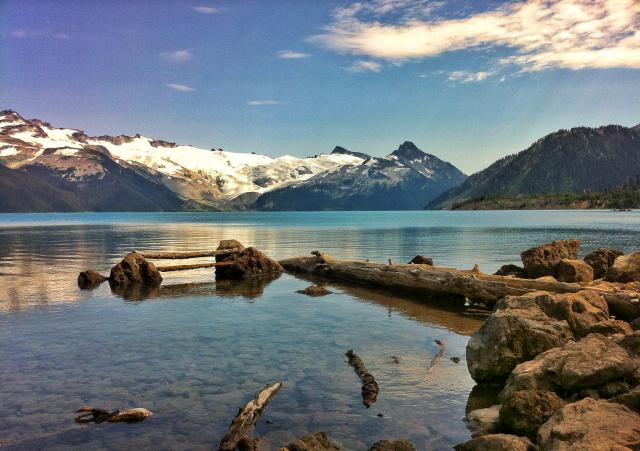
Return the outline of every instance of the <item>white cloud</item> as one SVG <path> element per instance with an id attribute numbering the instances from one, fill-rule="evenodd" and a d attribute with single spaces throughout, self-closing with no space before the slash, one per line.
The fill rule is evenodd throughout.
<path id="1" fill-rule="evenodd" d="M 17 29 L 12 31 L 9 33 L 11 37 L 20 39 L 33 38 L 53 39 L 62 40 L 68 40 L 71 38 L 70 35 L 64 32 L 53 32 L 40 30 L 32 31 L 26 31 L 21 29 Z"/>
<path id="2" fill-rule="evenodd" d="M 260 106 L 277 105 L 281 104 L 281 102 L 274 100 L 260 99 L 262 100 L 254 100 L 247 102 L 247 105 L 252 106 Z"/>
<path id="3" fill-rule="evenodd" d="M 347 68 L 350 72 L 356 73 L 371 72 L 380 72 L 382 69 L 382 65 L 374 61 L 358 60 L 360 61 L 355 61 L 352 65 Z"/>
<path id="4" fill-rule="evenodd" d="M 640 68 L 640 0 L 532 0 L 509 2 L 495 9 L 473 14 L 463 18 L 432 18 L 431 13 L 441 5 L 422 0 L 374 0 L 367 2 L 359 2 L 334 11 L 333 21 L 322 34 L 312 36 L 310 40 L 340 53 L 364 56 L 398 63 L 437 56 L 447 52 L 471 49 L 503 48 L 508 55 L 492 61 L 494 69 L 510 64 L 523 71 L 539 71 L 551 68 L 565 68 L 575 70 L 590 68 Z"/>
<path id="5" fill-rule="evenodd" d="M 448 80 L 463 83 L 480 82 L 496 74 L 496 72 L 492 71 L 484 71 L 472 72 L 461 70 L 459 71 L 453 71 L 448 74 Z"/>
<path id="6" fill-rule="evenodd" d="M 222 11 L 220 8 L 213 7 L 200 5 L 201 6 L 194 6 L 193 9 L 198 12 L 200 13 L 207 14 L 213 14 L 218 13 Z"/>
<path id="7" fill-rule="evenodd" d="M 190 92 L 195 91 L 195 89 L 186 85 L 173 83 L 167 83 L 165 86 L 175 91 L 182 92 Z"/>
<path id="8" fill-rule="evenodd" d="M 311 57 L 311 54 L 289 50 L 284 50 L 276 53 L 277 57 L 283 59 L 302 59 Z"/>
<path id="9" fill-rule="evenodd" d="M 183 50 L 178 50 L 171 52 L 163 52 L 159 54 L 160 58 L 167 62 L 176 63 L 184 62 L 193 59 L 193 54 L 190 50 L 182 49 Z"/>
<path id="10" fill-rule="evenodd" d="M 25 38 L 27 37 L 27 33 L 23 30 L 14 30 L 10 32 L 10 34 L 11 36 L 17 38 Z"/>

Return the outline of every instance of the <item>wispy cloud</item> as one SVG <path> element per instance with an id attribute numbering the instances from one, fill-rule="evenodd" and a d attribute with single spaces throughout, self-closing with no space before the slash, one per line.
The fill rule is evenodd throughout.
<path id="1" fill-rule="evenodd" d="M 170 52 L 163 52 L 159 54 L 160 58 L 167 62 L 176 63 L 184 62 L 193 59 L 193 52 L 187 49 L 181 49 L 183 50 L 178 50 Z"/>
<path id="2" fill-rule="evenodd" d="M 490 77 L 496 75 L 496 71 L 484 71 L 472 72 L 461 70 L 459 71 L 454 71 L 449 73 L 447 78 L 451 81 L 462 83 L 480 82 L 485 80 Z"/>
<path id="3" fill-rule="evenodd" d="M 328 25 L 323 33 L 311 37 L 311 41 L 344 54 L 359 55 L 400 64 L 410 60 L 429 58 L 453 51 L 501 47 L 507 52 L 506 56 L 491 60 L 492 69 L 513 65 L 520 71 L 538 71 L 554 68 L 578 70 L 588 68 L 640 68 L 640 0 L 533 0 L 510 2 L 494 9 L 469 15 L 463 18 L 435 18 L 431 14 L 440 7 L 440 3 L 418 0 L 374 0 L 367 2 L 360 2 L 335 10 L 332 23 Z"/>
<path id="4" fill-rule="evenodd" d="M 278 105 L 282 103 L 280 101 L 264 99 L 260 99 L 262 100 L 252 100 L 248 102 L 247 101 L 247 105 L 252 106 L 261 106 Z"/>
<path id="5" fill-rule="evenodd" d="M 354 73 L 373 72 L 379 72 L 382 70 L 382 66 L 379 62 L 363 60 L 358 60 L 351 64 L 347 69 L 349 71 Z"/>
<path id="6" fill-rule="evenodd" d="M 197 12 L 205 14 L 215 14 L 221 12 L 222 10 L 223 9 L 209 6 L 200 5 L 198 6 L 194 6 L 193 9 Z"/>
<path id="7" fill-rule="evenodd" d="M 302 59 L 311 57 L 311 54 L 307 53 L 294 51 L 290 50 L 284 50 L 276 53 L 277 57 L 283 59 Z"/>
<path id="8" fill-rule="evenodd" d="M 32 31 L 28 31 L 21 29 L 13 30 L 9 33 L 11 37 L 19 39 L 26 39 L 30 38 L 47 39 L 68 40 L 71 38 L 70 35 L 64 32 L 55 32 L 40 30 Z"/>
<path id="9" fill-rule="evenodd" d="M 167 83 L 165 86 L 175 91 L 182 92 L 190 92 L 195 91 L 195 89 L 189 86 L 181 84 L 171 83 Z"/>

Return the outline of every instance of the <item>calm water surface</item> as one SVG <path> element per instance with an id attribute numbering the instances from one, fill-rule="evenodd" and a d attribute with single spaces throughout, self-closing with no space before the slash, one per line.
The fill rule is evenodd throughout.
<path id="1" fill-rule="evenodd" d="M 628 251 L 640 245 L 640 214 L 602 211 L 506 212 L 208 213 L 35 214 L 0 215 L 0 425 L 0 441 L 9 449 L 75 449 L 98 448 L 215 449 L 235 413 L 265 384 L 282 379 L 285 386 L 257 423 L 256 434 L 262 436 L 264 449 L 276 449 L 297 435 L 322 430 L 345 449 L 364 449 L 380 438 L 407 437 L 420 449 L 445 449 L 470 437 L 462 421 L 473 382 L 465 369 L 464 350 L 468 337 L 479 325 L 477 321 L 461 317 L 454 308 L 364 288 L 329 285 L 334 294 L 321 298 L 309 298 L 294 292 L 310 284 L 286 274 L 273 281 L 215 284 L 212 269 L 167 274 L 160 290 L 113 293 L 107 284 L 91 292 L 76 288 L 77 273 L 89 267 L 105 273 L 130 250 L 198 250 L 215 248 L 220 239 L 234 238 L 278 258 L 303 255 L 316 248 L 338 257 L 405 262 L 418 253 L 433 256 L 436 264 L 470 268 L 477 262 L 486 273 L 506 263 L 518 263 L 521 249 L 554 239 L 580 237 L 583 254 L 599 246 L 617 247 Z M 141 424 L 74 425 L 72 412 L 84 404 L 110 408 L 144 406 L 156 414 Z M 361 356 L 380 384 L 380 400 L 368 410 L 361 403 L 359 380 L 342 354 L 351 347 Z M 438 349 L 433 339 L 446 341 L 447 355 L 428 375 L 425 368 Z M 448 359 L 454 356 L 463 358 L 459 366 Z"/>

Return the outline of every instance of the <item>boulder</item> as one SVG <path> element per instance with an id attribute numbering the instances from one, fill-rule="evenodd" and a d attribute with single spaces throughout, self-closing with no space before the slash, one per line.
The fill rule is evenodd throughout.
<path id="1" fill-rule="evenodd" d="M 525 435 L 535 440 L 537 430 L 543 424 L 559 409 L 566 404 L 559 396 L 552 392 L 537 390 L 523 390 L 513 392 L 502 400 L 503 402 L 499 412 L 501 423 L 505 425 L 510 430 L 520 435 Z"/>
<path id="2" fill-rule="evenodd" d="M 467 414 L 466 419 L 467 428 L 471 431 L 473 437 L 474 437 L 501 432 L 500 405 L 494 405 L 489 407 L 473 410 Z"/>
<path id="3" fill-rule="evenodd" d="M 634 332 L 628 335 L 620 334 L 609 336 L 594 333 L 576 342 L 570 342 L 541 354 L 534 359 L 520 364 L 514 368 L 506 383 L 502 393 L 503 400 L 510 399 L 516 391 L 527 390 L 541 390 L 556 393 L 565 399 L 576 400 L 587 396 L 608 398 L 619 395 L 627 391 L 633 386 L 640 385 L 640 332 Z"/>
<path id="4" fill-rule="evenodd" d="M 296 293 L 299 293 L 304 294 L 308 296 L 315 297 L 326 296 L 324 295 L 332 294 L 333 292 L 321 286 L 316 285 L 312 285 L 302 290 L 297 290 Z"/>
<path id="5" fill-rule="evenodd" d="M 547 350 L 581 338 L 592 332 L 612 333 L 632 331 L 627 323 L 610 319 L 606 301 L 597 293 L 585 290 L 577 293 L 557 294 L 550 294 L 546 292 L 534 292 L 519 296 L 508 296 L 498 301 L 494 311 L 468 342 L 466 350 L 468 368 L 473 379 L 477 382 L 499 382 L 504 380 L 518 364 L 534 358 L 539 354 Z"/>
<path id="6" fill-rule="evenodd" d="M 640 413 L 640 386 L 638 386 L 627 392 L 610 399 L 610 401 L 624 405 L 630 409 Z"/>
<path id="7" fill-rule="evenodd" d="M 92 289 L 97 287 L 108 279 L 104 276 L 92 270 L 87 270 L 80 273 L 77 280 L 78 286 L 82 289 Z"/>
<path id="8" fill-rule="evenodd" d="M 604 278 L 608 270 L 613 264 L 616 258 L 623 255 L 623 251 L 605 248 L 599 248 L 594 251 L 589 253 L 584 257 L 584 261 L 593 268 L 595 280 L 596 279 Z"/>
<path id="9" fill-rule="evenodd" d="M 336 451 L 340 449 L 333 445 L 329 440 L 325 432 L 311 432 L 296 440 L 290 443 L 280 451 Z"/>
<path id="10" fill-rule="evenodd" d="M 609 450 L 640 449 L 640 415 L 620 404 L 588 398 L 579 401 L 565 406 L 553 415 L 538 431 L 538 443 L 543 450 Z"/>
<path id="11" fill-rule="evenodd" d="M 606 273 L 606 280 L 613 282 L 619 282 L 623 283 L 640 281 L 640 252 L 636 252 L 626 255 L 622 255 L 616 258 L 613 264 Z"/>
<path id="12" fill-rule="evenodd" d="M 162 280 L 162 276 L 153 263 L 148 261 L 139 253 L 133 252 L 126 255 L 123 260 L 112 268 L 110 273 L 109 282 L 112 286 L 123 286 L 131 284 L 139 284 L 153 286 L 159 286 Z"/>
<path id="13" fill-rule="evenodd" d="M 464 443 L 454 446 L 455 451 L 535 451 L 537 448 L 530 440 L 524 437 L 519 437 L 515 435 L 503 434 L 492 434 L 475 438 Z"/>
<path id="14" fill-rule="evenodd" d="M 381 440 L 375 443 L 370 447 L 368 451 L 416 451 L 415 447 L 412 443 L 405 439 L 398 439 L 396 440 Z"/>
<path id="15" fill-rule="evenodd" d="M 592 282 L 594 279 L 594 272 L 593 268 L 582 260 L 562 259 L 556 267 L 556 279 L 561 282 L 573 283 L 582 282 Z"/>
<path id="16" fill-rule="evenodd" d="M 516 265 L 511 264 L 507 264 L 502 266 L 499 270 L 494 273 L 494 275 L 507 276 L 511 276 L 519 278 L 527 278 L 527 273 L 523 268 Z"/>
<path id="17" fill-rule="evenodd" d="M 531 248 L 521 253 L 521 258 L 528 276 L 533 279 L 545 276 L 554 276 L 557 264 L 563 259 L 577 259 L 580 246 L 580 241 L 576 239 L 571 239 L 567 240 L 559 240 L 539 246 Z"/>
<path id="18" fill-rule="evenodd" d="M 228 266 L 222 266 L 216 267 L 216 279 L 240 279 L 249 277 L 262 276 L 272 274 L 279 274 L 283 272 L 282 266 L 276 261 L 270 258 L 254 247 L 245 248 L 242 244 L 235 240 L 222 240 L 218 246 L 217 251 L 227 251 L 222 255 L 216 255 L 216 262 L 234 262 Z"/>
<path id="19" fill-rule="evenodd" d="M 407 263 L 410 264 L 422 264 L 426 265 L 433 266 L 433 259 L 430 257 L 428 257 L 420 255 L 416 255 L 412 260 Z"/>

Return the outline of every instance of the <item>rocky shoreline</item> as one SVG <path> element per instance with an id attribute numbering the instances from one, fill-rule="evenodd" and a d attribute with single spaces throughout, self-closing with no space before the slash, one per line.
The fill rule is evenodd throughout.
<path id="1" fill-rule="evenodd" d="M 508 296 L 500 300 L 480 330 L 472 336 L 467 346 L 467 361 L 469 372 L 480 388 L 491 385 L 498 394 L 496 403 L 468 409 L 466 420 L 473 438 L 455 448 L 462 451 L 497 450 L 616 450 L 640 448 L 640 331 L 635 331 L 638 322 L 620 320 L 611 315 L 607 302 L 595 292 L 583 290 L 576 293 L 556 294 L 541 291 L 520 296 Z M 618 283 L 637 285 L 640 280 L 640 252 L 624 255 L 619 251 L 600 249 L 587 255 L 583 261 L 577 259 L 579 244 L 578 240 L 565 240 L 547 244 L 521 253 L 524 267 L 502 267 L 501 272 L 516 271 L 530 276 L 566 278 L 599 284 Z M 594 281 L 594 274 L 603 278 Z"/>

